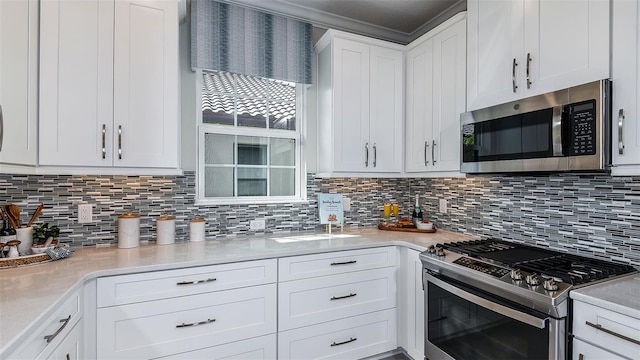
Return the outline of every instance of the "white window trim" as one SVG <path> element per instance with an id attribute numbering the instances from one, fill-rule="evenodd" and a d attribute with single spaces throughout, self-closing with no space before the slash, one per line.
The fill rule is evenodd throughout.
<path id="1" fill-rule="evenodd" d="M 306 120 L 306 113 L 305 109 L 307 94 L 307 86 L 296 86 L 296 137 L 291 137 L 292 131 L 288 130 L 270 129 L 243 127 L 233 127 L 226 125 L 207 124 L 202 122 L 202 69 L 196 69 L 196 112 L 197 144 L 196 161 L 197 165 L 195 190 L 196 194 L 195 205 L 239 205 L 293 203 L 308 203 L 307 196 L 307 183 L 303 147 Z M 286 138 L 292 138 L 296 140 L 295 156 L 297 166 L 295 172 L 296 179 L 294 196 L 262 196 L 258 197 L 252 196 L 209 198 L 204 197 L 204 137 L 205 133 L 212 133 L 245 136 Z"/>

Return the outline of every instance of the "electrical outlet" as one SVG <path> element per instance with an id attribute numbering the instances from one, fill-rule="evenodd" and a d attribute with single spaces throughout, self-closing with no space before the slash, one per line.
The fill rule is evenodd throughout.
<path id="1" fill-rule="evenodd" d="M 441 213 L 446 214 L 447 212 L 447 200 L 445 199 L 439 199 L 439 210 Z"/>
<path id="2" fill-rule="evenodd" d="M 251 220 L 250 223 L 250 230 L 254 231 L 257 230 L 265 230 L 266 224 L 264 223 L 266 223 L 264 219 L 260 219 L 258 220 Z"/>
<path id="3" fill-rule="evenodd" d="M 351 199 L 347 197 L 343 196 L 343 211 L 351 211 Z"/>
<path id="4" fill-rule="evenodd" d="M 78 207 L 78 223 L 89 223 L 93 221 L 92 216 L 92 204 L 79 204 Z"/>

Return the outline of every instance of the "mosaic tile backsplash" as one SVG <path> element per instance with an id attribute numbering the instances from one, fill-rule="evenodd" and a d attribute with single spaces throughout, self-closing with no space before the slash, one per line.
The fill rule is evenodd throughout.
<path id="1" fill-rule="evenodd" d="M 207 220 L 206 238 L 230 238 L 256 234 L 248 229 L 251 219 L 266 219 L 268 233 L 279 233 L 320 230 L 317 217 L 317 193 L 343 193 L 351 199 L 351 211 L 345 213 L 345 227 L 374 226 L 380 220 L 384 201 L 399 202 L 402 216 L 410 216 L 415 194 L 419 194 L 424 214 L 443 229 L 486 237 L 496 237 L 640 266 L 640 178 L 566 174 L 531 176 L 472 176 L 465 178 L 386 178 L 376 179 L 342 178 L 320 179 L 311 174 L 307 176 L 308 202 L 286 204 L 205 206 L 195 206 L 195 172 L 187 172 L 182 176 L 96 176 L 14 175 L 0 174 L 0 204 L 17 203 L 22 209 L 22 221 L 26 222 L 41 201 L 46 205 L 37 222 L 48 222 L 61 228 L 61 240 L 75 246 L 90 246 L 98 244 L 115 244 L 117 240 L 117 216 L 131 210 L 141 215 L 141 241 L 154 241 L 156 217 L 167 214 L 176 215 L 176 237 L 178 241 L 188 237 L 188 219 L 199 216 Z M 93 203 L 94 223 L 77 224 L 77 203 Z M 447 199 L 447 214 L 438 212 L 438 199 Z"/>

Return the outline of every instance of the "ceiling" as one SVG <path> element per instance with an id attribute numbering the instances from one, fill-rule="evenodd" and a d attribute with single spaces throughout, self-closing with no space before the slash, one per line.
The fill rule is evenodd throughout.
<path id="1" fill-rule="evenodd" d="M 403 44 L 407 44 L 435 27 L 458 12 L 466 10 L 466 0 L 226 0 L 227 2 L 239 4 L 311 22 L 316 27 L 322 29 L 337 29 Z"/>

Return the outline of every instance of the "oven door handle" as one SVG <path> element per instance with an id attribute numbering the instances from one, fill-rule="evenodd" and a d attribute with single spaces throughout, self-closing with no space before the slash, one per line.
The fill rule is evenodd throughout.
<path id="1" fill-rule="evenodd" d="M 453 294 L 473 303 L 508 317 L 532 326 L 542 329 L 546 328 L 548 318 L 542 319 L 513 309 L 490 301 L 478 296 L 462 290 L 457 287 L 439 279 L 430 274 L 426 273 L 427 281 Z"/>

